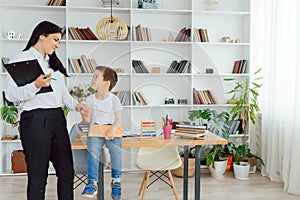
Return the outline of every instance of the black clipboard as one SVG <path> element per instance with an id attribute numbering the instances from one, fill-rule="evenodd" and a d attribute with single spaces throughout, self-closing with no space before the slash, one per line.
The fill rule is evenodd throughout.
<path id="1" fill-rule="evenodd" d="M 44 73 L 37 60 L 36 59 L 34 60 L 30 60 L 12 63 L 6 64 L 4 64 L 4 66 L 10 75 L 17 85 L 19 87 L 31 83 L 36 80 L 37 77 Z M 50 84 L 48 87 L 42 87 L 36 94 L 44 93 L 53 91 L 53 90 Z"/>

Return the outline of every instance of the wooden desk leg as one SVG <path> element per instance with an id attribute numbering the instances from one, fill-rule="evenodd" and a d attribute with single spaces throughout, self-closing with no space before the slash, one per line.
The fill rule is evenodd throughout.
<path id="1" fill-rule="evenodd" d="M 104 174 L 103 170 L 104 172 L 104 167 L 102 161 L 101 163 L 101 159 L 99 159 L 99 163 L 98 176 L 98 198 L 96 199 L 100 200 L 104 200 Z"/>
<path id="2" fill-rule="evenodd" d="M 196 155 L 195 162 L 195 198 L 193 199 L 197 200 L 200 200 L 200 170 L 201 166 L 200 159 L 200 147 L 201 146 L 197 145 L 195 151 L 195 157 Z"/>
<path id="3" fill-rule="evenodd" d="M 183 191 L 183 200 L 188 200 L 188 152 L 189 148 L 188 146 L 184 146 L 184 176 Z"/>

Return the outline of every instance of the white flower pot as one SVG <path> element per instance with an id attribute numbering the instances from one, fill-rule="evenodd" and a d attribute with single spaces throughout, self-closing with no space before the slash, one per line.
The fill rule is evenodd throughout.
<path id="1" fill-rule="evenodd" d="M 224 177 L 227 165 L 227 160 L 223 160 L 225 161 L 215 161 L 215 169 L 211 166 L 213 165 L 209 165 L 208 168 L 210 172 L 210 175 L 213 177 L 217 178 Z"/>
<path id="2" fill-rule="evenodd" d="M 248 180 L 249 178 L 250 164 L 247 162 L 240 162 L 240 165 L 238 165 L 235 163 L 233 164 L 234 174 L 236 179 L 243 180 Z"/>

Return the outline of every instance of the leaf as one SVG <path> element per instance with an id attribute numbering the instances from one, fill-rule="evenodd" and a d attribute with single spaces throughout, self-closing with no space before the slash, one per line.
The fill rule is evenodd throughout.
<path id="1" fill-rule="evenodd" d="M 18 109 L 14 106 L 5 106 L 5 105 L 1 107 L 1 115 L 3 120 L 8 123 L 13 125 L 16 121 L 18 117 Z"/>

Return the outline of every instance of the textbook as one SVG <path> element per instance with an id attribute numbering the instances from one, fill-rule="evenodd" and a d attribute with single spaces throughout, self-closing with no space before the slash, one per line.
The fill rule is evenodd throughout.
<path id="1" fill-rule="evenodd" d="M 90 127 L 88 134 L 88 137 L 104 137 L 104 134 L 108 132 L 112 126 L 112 125 L 95 124 L 91 124 Z M 119 126 L 117 130 L 115 132 L 115 137 L 122 137 L 122 128 Z"/>
<path id="2" fill-rule="evenodd" d="M 17 85 L 19 87 L 31 83 L 36 80 L 37 77 L 44 74 L 44 73 L 41 67 L 36 59 L 34 60 L 30 60 L 5 64 L 4 65 L 5 68 Z M 36 94 L 44 93 L 53 91 L 51 85 L 47 87 L 42 87 Z"/>

